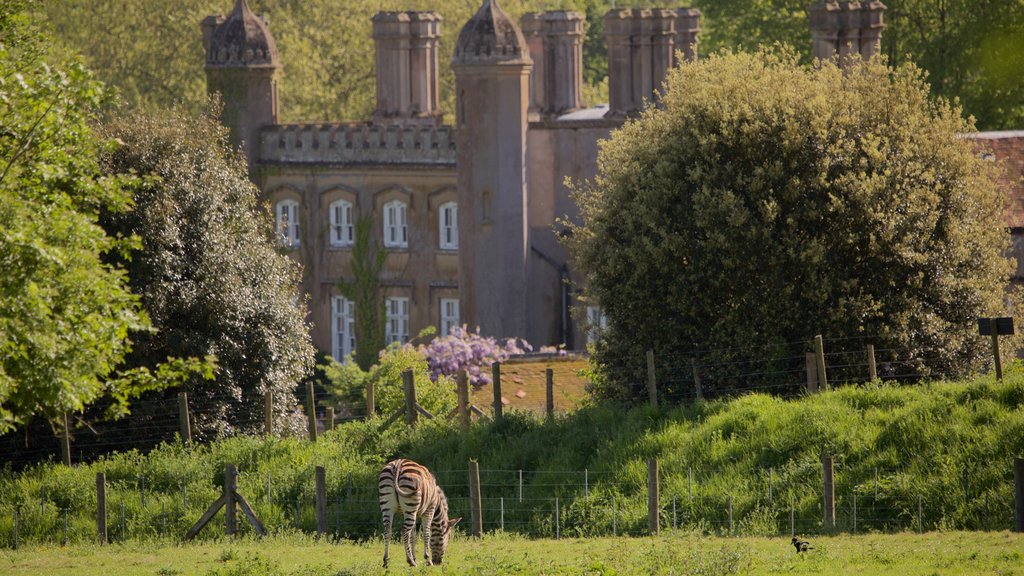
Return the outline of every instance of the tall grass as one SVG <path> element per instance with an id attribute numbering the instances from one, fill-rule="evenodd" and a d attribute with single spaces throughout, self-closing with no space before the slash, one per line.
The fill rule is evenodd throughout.
<path id="1" fill-rule="evenodd" d="M 1012 459 L 1024 449 L 1024 373 L 1017 371 L 1000 383 L 988 378 L 897 387 L 876 383 L 791 400 L 758 394 L 668 408 L 592 406 L 547 421 L 530 413 L 512 412 L 500 423 L 477 424 L 464 434 L 453 421 L 429 421 L 412 430 L 400 423 L 380 431 L 381 420 L 347 423 L 313 444 L 301 439 L 231 438 L 205 445 L 165 444 L 149 453 L 114 453 L 96 462 L 67 468 L 50 462 L 20 472 L 0 471 L 0 543 L 11 543 L 16 516 L 20 540 L 63 542 L 66 509 L 69 542 L 95 539 L 95 476 L 105 471 L 108 487 L 108 531 L 111 540 L 179 538 L 218 495 L 225 463 L 236 463 L 240 469 L 239 488 L 268 527 L 277 532 L 314 530 L 314 467 L 326 467 L 330 531 L 340 536 L 367 537 L 380 531 L 375 479 L 383 463 L 396 456 L 410 457 L 433 468 L 452 503 L 453 515 L 468 515 L 468 459 L 480 461 L 486 530 L 498 529 L 502 505 L 506 530 L 540 536 L 554 535 L 554 498 L 559 498 L 558 532 L 564 536 L 646 532 L 646 459 L 659 459 L 662 523 L 700 531 L 754 534 L 789 533 L 791 514 L 798 532 L 827 531 L 822 524 L 821 456 L 835 458 L 838 530 L 853 530 L 853 493 L 858 496 L 858 530 L 916 529 L 919 501 L 923 528 L 1007 528 L 1013 520 Z M 202 537 L 214 537 L 222 528 L 213 525 Z M 522 502 L 519 497 L 519 470 L 523 474 Z M 731 500 L 734 522 L 727 519 Z"/>

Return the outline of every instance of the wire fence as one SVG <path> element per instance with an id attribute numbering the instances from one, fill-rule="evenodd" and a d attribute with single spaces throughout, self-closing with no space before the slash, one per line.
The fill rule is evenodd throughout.
<path id="1" fill-rule="evenodd" d="M 956 530 L 1007 530 L 1015 528 L 1013 475 L 1009 466 L 1006 474 L 973 487 L 966 483 L 961 494 L 927 495 L 913 490 L 911 470 L 875 469 L 866 481 L 851 482 L 840 469 L 834 487 L 834 521 L 827 520 L 822 479 L 806 473 L 786 476 L 773 468 L 751 470 L 737 479 L 732 472 L 673 469 L 659 475 L 656 509 L 660 529 L 728 536 Z M 629 477 L 621 471 L 570 470 L 540 471 L 484 469 L 480 470 L 481 524 L 484 532 L 507 532 L 545 538 L 649 535 L 650 496 L 646 478 Z M 144 541 L 178 541 L 222 492 L 215 478 L 151 478 L 141 475 L 114 479 L 106 485 L 107 540 L 111 542 Z M 70 483 L 57 478 L 43 481 L 36 498 L 19 497 L 0 504 L 0 542 L 14 548 L 30 542 L 61 545 L 97 542 L 97 498 L 94 484 Z M 237 486 L 269 532 L 318 532 L 313 473 L 300 480 L 278 481 L 270 474 L 241 470 Z M 337 539 L 379 538 L 382 527 L 375 476 L 356 476 L 327 476 L 325 536 Z M 462 529 L 466 531 L 473 513 L 468 470 L 438 470 L 435 476 L 448 495 L 451 517 L 463 517 Z M 213 538 L 224 533 L 222 512 L 200 537 Z M 721 485 L 722 477 L 735 477 L 736 488 Z M 240 534 L 252 533 L 252 527 L 240 524 Z"/>

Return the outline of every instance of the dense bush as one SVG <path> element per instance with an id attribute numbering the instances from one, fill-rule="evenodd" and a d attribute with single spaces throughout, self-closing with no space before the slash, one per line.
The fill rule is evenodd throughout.
<path id="1" fill-rule="evenodd" d="M 977 317 L 1003 313 L 1006 281 L 1012 271 L 996 165 L 982 160 L 962 134 L 975 130 L 956 106 L 931 100 L 919 70 L 912 67 L 889 68 L 877 61 L 840 69 L 832 63 L 804 68 L 790 52 L 720 54 L 671 71 L 663 103 L 614 133 L 600 148 L 598 176 L 574 193 L 583 219 L 567 238 L 590 298 L 603 306 L 609 322 L 595 353 L 611 384 L 599 390 L 608 396 L 631 399 L 645 398 L 643 354 L 653 349 L 658 357 L 693 354 L 705 365 L 746 362 L 739 349 L 780 350 L 802 368 L 804 345 L 817 333 L 836 340 L 834 353 L 863 346 L 856 338 L 873 338 L 876 348 L 893 351 L 884 359 L 917 374 L 963 375 L 985 360 L 989 344 L 977 335 Z"/>

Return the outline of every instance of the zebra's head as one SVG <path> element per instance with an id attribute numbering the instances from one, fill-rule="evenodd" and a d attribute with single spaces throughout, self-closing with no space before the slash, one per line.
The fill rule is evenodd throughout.
<path id="1" fill-rule="evenodd" d="M 448 507 L 446 499 L 442 492 L 440 504 L 435 511 L 431 529 L 431 560 L 433 564 L 440 565 L 447 548 L 452 528 L 461 520 L 461 517 L 453 518 L 448 518 Z"/>

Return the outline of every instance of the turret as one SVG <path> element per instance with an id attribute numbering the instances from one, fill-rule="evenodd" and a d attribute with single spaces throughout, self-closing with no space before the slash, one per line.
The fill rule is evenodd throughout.
<path id="1" fill-rule="evenodd" d="M 278 118 L 277 75 L 281 65 L 276 45 L 265 20 L 252 12 L 244 0 L 237 0 L 233 10 L 227 17 L 212 16 L 203 20 L 202 25 L 206 57 L 207 88 L 210 94 L 219 93 L 223 106 L 221 120 L 230 130 L 231 143 L 242 148 L 251 165 L 257 160 L 259 131 L 263 126 L 277 124 Z"/>
<path id="2" fill-rule="evenodd" d="M 460 32 L 452 61 L 456 81 L 457 113 L 457 182 L 459 209 L 459 284 L 462 319 L 471 326 L 478 325 L 483 333 L 492 336 L 527 335 L 527 261 L 529 253 L 529 228 L 527 220 L 526 137 L 529 96 L 529 79 L 532 63 L 526 41 L 520 29 L 500 8 L 495 0 L 484 0 L 481 7 Z"/>

